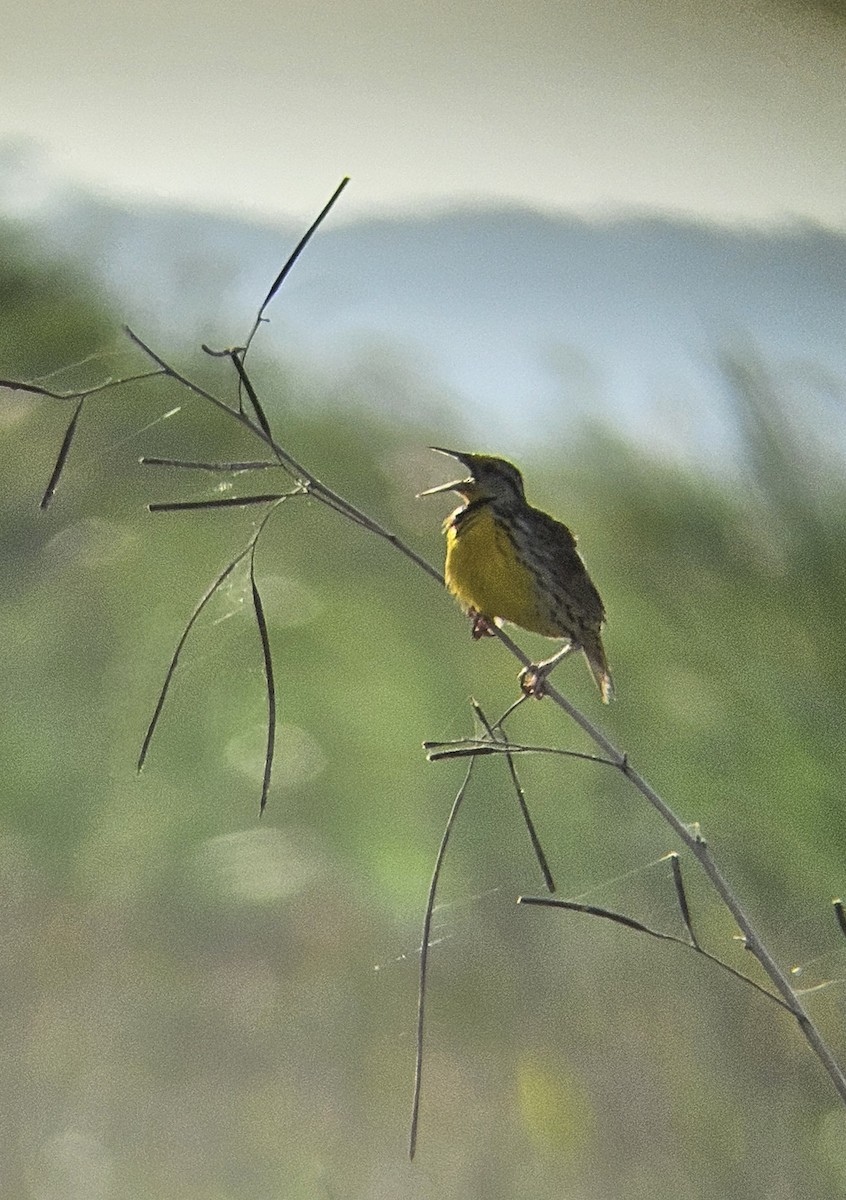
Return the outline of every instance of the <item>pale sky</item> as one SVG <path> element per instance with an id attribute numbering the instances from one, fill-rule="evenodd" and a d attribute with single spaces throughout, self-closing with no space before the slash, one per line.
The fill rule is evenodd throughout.
<path id="1" fill-rule="evenodd" d="M 1 0 L 0 138 L 31 137 L 44 151 L 51 171 L 63 178 L 117 194 L 310 220 L 345 172 L 353 177 L 336 219 L 479 199 L 595 214 L 632 207 L 754 223 L 801 216 L 846 230 L 846 22 L 825 5 L 777 0 L 463 0 L 340 0 L 330 7 L 311 0 L 137 0 L 27 0 Z"/>

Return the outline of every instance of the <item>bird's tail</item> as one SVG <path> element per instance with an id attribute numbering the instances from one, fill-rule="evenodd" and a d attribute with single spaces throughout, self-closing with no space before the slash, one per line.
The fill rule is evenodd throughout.
<path id="1" fill-rule="evenodd" d="M 598 635 L 594 638 L 582 643 L 582 648 L 589 667 L 599 689 L 603 703 L 607 703 L 614 698 L 615 692 L 614 686 L 601 640 Z"/>

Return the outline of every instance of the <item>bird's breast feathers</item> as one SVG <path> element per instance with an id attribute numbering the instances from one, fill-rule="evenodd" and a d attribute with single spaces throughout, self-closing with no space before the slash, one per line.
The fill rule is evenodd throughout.
<path id="1" fill-rule="evenodd" d="M 458 510 L 445 522 L 447 545 L 445 577 L 448 588 L 467 609 L 471 608 L 491 618 L 499 618 L 545 634 L 547 629 L 538 628 L 537 598 L 532 576 L 517 554 L 506 527 L 496 516 L 490 503 L 477 503 Z"/>

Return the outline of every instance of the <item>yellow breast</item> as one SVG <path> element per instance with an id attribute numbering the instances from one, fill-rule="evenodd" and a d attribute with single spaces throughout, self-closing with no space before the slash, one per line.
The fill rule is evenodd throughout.
<path id="1" fill-rule="evenodd" d="M 446 585 L 467 610 L 471 608 L 491 619 L 498 618 L 546 636 L 558 636 L 558 630 L 539 606 L 537 591 L 532 575 L 517 555 L 510 539 L 489 505 L 484 505 L 456 520 L 457 513 L 448 519 L 445 525 L 447 545 L 445 572 Z"/>

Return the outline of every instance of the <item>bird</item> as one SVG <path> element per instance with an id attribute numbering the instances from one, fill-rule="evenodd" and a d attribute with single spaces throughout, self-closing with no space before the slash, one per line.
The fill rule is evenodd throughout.
<path id="1" fill-rule="evenodd" d="M 543 695 L 547 674 L 567 654 L 582 651 L 605 704 L 614 696 L 614 688 L 601 637 L 605 608 L 577 549 L 576 538 L 567 526 L 527 502 L 521 472 L 511 462 L 495 456 L 430 447 L 434 451 L 459 461 L 469 472 L 468 477 L 426 489 L 420 497 L 455 491 L 464 502 L 442 524 L 446 539 L 445 584 L 470 617 L 473 637 L 494 636 L 492 625 L 513 624 L 546 637 L 566 640 L 563 648 L 550 658 L 524 669 L 520 677 L 523 690 L 538 697 Z"/>

